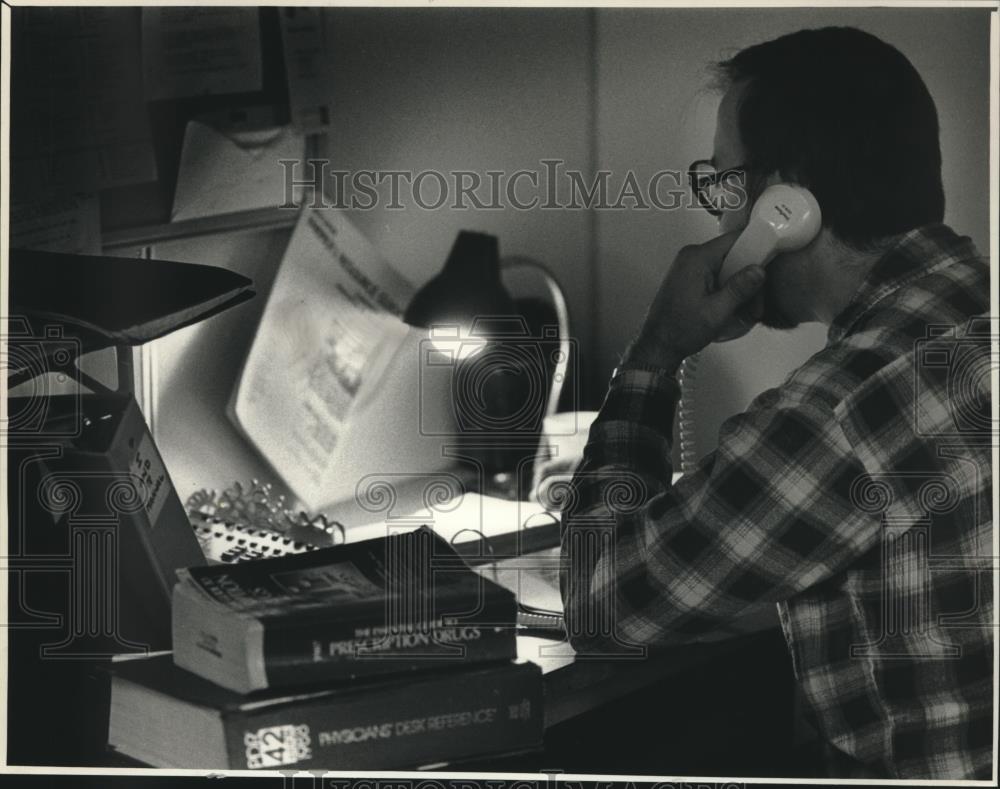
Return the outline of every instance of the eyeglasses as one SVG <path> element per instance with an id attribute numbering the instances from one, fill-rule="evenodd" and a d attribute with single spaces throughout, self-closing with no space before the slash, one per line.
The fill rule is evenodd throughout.
<path id="1" fill-rule="evenodd" d="M 746 170 L 742 165 L 719 171 L 710 160 L 697 160 L 690 165 L 688 172 L 689 183 L 698 205 L 702 207 L 715 218 L 722 216 L 723 208 L 737 207 L 737 204 L 730 205 L 725 192 L 729 187 L 738 186 L 741 192 L 746 180 Z"/>

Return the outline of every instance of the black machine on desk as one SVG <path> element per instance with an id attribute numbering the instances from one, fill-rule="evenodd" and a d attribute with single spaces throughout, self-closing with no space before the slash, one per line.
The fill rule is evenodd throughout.
<path id="1" fill-rule="evenodd" d="M 3 339 L 8 395 L 4 440 L 8 463 L 8 592 L 9 676 L 8 711 L 8 761 L 13 764 L 84 764 L 102 749 L 102 733 L 85 714 L 65 715 L 57 711 L 100 709 L 101 699 L 90 674 L 92 667 L 116 654 L 138 654 L 170 647 L 170 597 L 177 569 L 206 561 L 132 391 L 131 348 L 234 306 L 254 296 L 250 279 L 220 268 L 172 262 L 10 250 L 11 317 L 6 321 Z M 114 364 L 93 363 L 109 348 L 115 354 Z"/>
<path id="2" fill-rule="evenodd" d="M 12 562 L 12 622 L 29 610 L 51 611 L 66 626 L 62 642 L 43 645 L 43 656 L 70 655 L 81 657 L 169 646 L 169 602 L 175 569 L 205 562 L 170 477 L 132 393 L 131 347 L 157 338 L 253 297 L 252 281 L 225 269 L 200 265 L 12 250 L 10 271 L 11 317 L 5 339 L 9 393 L 6 437 L 10 455 Z M 102 375 L 85 370 L 83 356 L 114 348 L 118 368 Z M 63 576 L 65 599 L 41 601 L 53 585 L 52 573 Z"/>

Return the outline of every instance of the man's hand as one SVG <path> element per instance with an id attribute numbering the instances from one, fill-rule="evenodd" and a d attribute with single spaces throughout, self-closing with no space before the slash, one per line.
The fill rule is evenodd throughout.
<path id="1" fill-rule="evenodd" d="M 718 289 L 716 279 L 726 255 L 738 236 L 737 231 L 714 238 L 707 243 L 683 247 L 667 273 L 650 307 L 640 333 L 625 355 L 624 363 L 658 366 L 674 371 L 686 357 L 699 351 L 716 339 L 730 339 L 748 332 L 761 312 L 759 299 L 747 319 L 736 312 L 757 294 L 766 277 L 762 266 L 750 266 L 740 271 Z"/>

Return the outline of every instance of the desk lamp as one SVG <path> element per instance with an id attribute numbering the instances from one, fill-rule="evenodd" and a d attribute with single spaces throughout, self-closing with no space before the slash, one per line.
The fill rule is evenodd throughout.
<path id="1" fill-rule="evenodd" d="M 538 385 L 539 370 L 530 353 L 524 353 L 526 323 L 501 280 L 501 268 L 497 237 L 463 230 L 458 235 L 443 269 L 418 292 L 406 310 L 404 319 L 409 325 L 429 329 L 431 344 L 442 355 L 439 364 L 452 364 L 451 404 L 458 428 L 457 437 L 465 455 L 480 462 L 489 476 L 513 471 L 523 456 L 532 454 L 539 439 L 547 387 Z"/>
<path id="2" fill-rule="evenodd" d="M 456 346 L 449 345 L 448 340 L 468 341 L 460 353 L 463 359 L 474 354 L 476 349 L 484 346 L 490 332 L 491 319 L 497 316 L 509 316 L 515 314 L 513 301 L 500 279 L 500 263 L 497 237 L 486 234 L 461 230 L 442 270 L 417 293 L 406 310 L 404 321 L 409 325 L 432 330 L 432 337 L 444 353 Z"/>

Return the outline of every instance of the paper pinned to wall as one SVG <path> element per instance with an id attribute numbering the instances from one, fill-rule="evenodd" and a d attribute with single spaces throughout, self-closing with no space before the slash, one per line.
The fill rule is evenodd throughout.
<path id="1" fill-rule="evenodd" d="M 99 199 L 95 193 L 57 197 L 26 203 L 12 204 L 10 208 L 10 247 L 17 248 L 79 254 L 99 254 L 101 250 L 100 210 Z"/>
<path id="2" fill-rule="evenodd" d="M 10 161 L 12 190 L 19 200 L 42 200 L 53 193 L 87 192 L 150 182 L 156 180 L 157 172 L 155 154 L 151 141 L 133 143 L 113 144 Z"/>
<path id="3" fill-rule="evenodd" d="M 286 7 L 279 10 L 285 66 L 287 78 L 292 122 L 302 133 L 321 133 L 329 128 L 331 121 L 331 102 L 332 80 L 329 73 L 329 60 L 326 44 L 323 8 Z"/>
<path id="4" fill-rule="evenodd" d="M 303 208 L 286 251 L 230 405 L 230 417 L 306 506 L 315 511 L 354 487 L 352 482 L 341 484 L 368 451 L 384 464 L 392 456 L 393 446 L 372 447 L 373 435 L 388 419 L 399 418 L 398 409 L 387 405 L 382 388 L 403 391 L 392 370 L 411 333 L 400 317 L 414 288 L 379 256 L 341 211 Z"/>
<path id="5" fill-rule="evenodd" d="M 138 9 L 25 7 L 14 18 L 15 59 L 18 65 L 11 75 L 11 113 L 17 122 L 11 124 L 11 190 L 19 201 L 47 199 L 54 193 L 86 192 L 156 180 L 157 170 L 147 109 L 143 99 L 140 46 L 135 31 Z"/>
<path id="6" fill-rule="evenodd" d="M 273 128 L 225 134 L 204 123 L 192 120 L 187 126 L 180 162 L 171 220 L 176 221 L 261 208 L 274 208 L 298 201 L 298 191 L 285 195 L 285 171 L 280 162 L 284 160 L 301 161 L 305 154 L 305 138 L 292 127 Z"/>
<path id="7" fill-rule="evenodd" d="M 254 7 L 212 6 L 190 6 L 156 7 L 142 7 L 142 38 L 144 89 L 148 101 L 189 96 L 253 92 L 262 89 L 262 75 L 259 11 Z"/>

